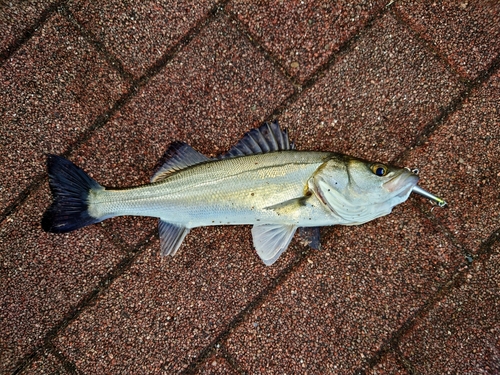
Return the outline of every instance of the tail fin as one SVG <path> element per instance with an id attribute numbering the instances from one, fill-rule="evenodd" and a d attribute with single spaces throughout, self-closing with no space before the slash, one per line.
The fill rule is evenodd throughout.
<path id="1" fill-rule="evenodd" d="M 63 233 L 75 230 L 94 223 L 100 222 L 101 219 L 92 217 L 88 212 L 88 199 L 90 191 L 103 189 L 103 187 L 90 177 L 81 169 L 68 160 L 62 157 L 54 155 L 48 155 L 47 166 L 50 186 L 53 197 L 53 203 L 46 211 L 43 216 L 41 224 L 43 229 L 47 232 L 59 233 Z"/>

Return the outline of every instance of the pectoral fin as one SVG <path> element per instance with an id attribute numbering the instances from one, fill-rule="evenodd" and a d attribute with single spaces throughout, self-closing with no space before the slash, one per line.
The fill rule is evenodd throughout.
<path id="1" fill-rule="evenodd" d="M 169 223 L 160 219 L 159 224 L 159 233 L 161 248 L 161 255 L 164 256 L 169 255 L 173 256 L 177 251 L 181 245 L 186 235 L 189 233 L 190 229 L 188 228 Z"/>
<path id="2" fill-rule="evenodd" d="M 267 210 L 274 210 L 277 214 L 282 215 L 293 214 L 294 211 L 299 210 L 303 206 L 307 204 L 308 196 L 301 196 L 303 197 L 295 198 L 270 206 L 263 208 Z"/>
<path id="3" fill-rule="evenodd" d="M 264 263 L 269 266 L 272 265 L 287 248 L 296 231 L 297 227 L 292 225 L 266 224 L 262 224 L 260 225 L 254 225 L 252 229 L 253 242 L 257 253 Z"/>

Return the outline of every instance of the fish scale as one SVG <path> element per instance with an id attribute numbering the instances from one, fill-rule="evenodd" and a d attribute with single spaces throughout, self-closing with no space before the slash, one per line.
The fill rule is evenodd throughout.
<path id="1" fill-rule="evenodd" d="M 126 190 L 102 190 L 89 200 L 89 209 L 95 217 L 129 215 L 158 217 L 175 223 L 183 222 L 189 227 L 225 224 L 254 224 L 265 217 L 278 216 L 270 212 L 260 212 L 263 208 L 296 198 L 302 197 L 308 181 L 318 167 L 322 165 L 333 154 L 322 152 L 312 152 L 291 151 L 278 152 L 210 161 L 190 167 L 173 174 L 162 181 L 153 184 Z M 279 222 L 297 223 L 297 215 L 293 218 L 280 217 Z M 213 219 L 217 214 L 225 216 L 218 219 Z"/>

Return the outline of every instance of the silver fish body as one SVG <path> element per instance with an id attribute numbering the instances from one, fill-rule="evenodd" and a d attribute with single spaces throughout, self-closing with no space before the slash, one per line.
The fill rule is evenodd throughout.
<path id="1" fill-rule="evenodd" d="M 159 217 L 171 223 L 182 225 L 188 228 L 213 225 L 232 225 L 265 223 L 304 226 L 332 225 L 336 220 L 332 212 L 318 202 L 316 196 L 309 196 L 294 210 L 283 211 L 269 208 L 303 196 L 309 180 L 320 166 L 333 156 L 329 153 L 290 151 L 277 152 L 209 161 L 180 170 L 164 180 L 136 188 L 121 190 L 100 190 L 89 198 L 89 214 L 94 217 L 110 217 L 127 215 Z"/>
<path id="2" fill-rule="evenodd" d="M 330 152 L 297 151 L 288 140 L 286 131 L 282 131 L 275 122 L 251 131 L 225 155 L 216 159 L 209 159 L 186 144 L 175 142 L 168 151 L 169 159 L 153 177 L 151 184 L 127 189 L 105 189 L 68 160 L 55 156 L 49 156 L 49 174 L 54 203 L 47 211 L 42 222 L 43 229 L 52 232 L 66 232 L 113 217 L 127 215 L 158 217 L 162 254 L 175 254 L 189 230 L 200 226 L 253 224 L 252 234 L 256 251 L 266 265 L 273 264 L 288 246 L 297 228 L 361 224 L 390 213 L 394 206 L 406 200 L 418 182 L 418 177 L 407 169 L 392 167 Z"/>

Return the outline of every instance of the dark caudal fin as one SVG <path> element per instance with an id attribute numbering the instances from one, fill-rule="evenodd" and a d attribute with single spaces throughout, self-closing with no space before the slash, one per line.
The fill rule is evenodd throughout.
<path id="1" fill-rule="evenodd" d="M 69 232 L 100 221 L 100 219 L 90 216 L 88 212 L 88 199 L 90 191 L 104 189 L 81 169 L 68 160 L 62 157 L 54 155 L 48 155 L 47 162 L 47 166 L 50 186 L 53 197 L 53 203 L 46 211 L 43 216 L 41 224 L 43 229 L 47 232 L 60 233 Z"/>

